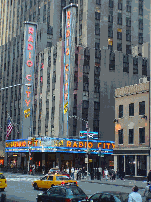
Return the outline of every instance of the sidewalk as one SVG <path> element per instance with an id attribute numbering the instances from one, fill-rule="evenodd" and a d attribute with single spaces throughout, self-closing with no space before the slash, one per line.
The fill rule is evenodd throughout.
<path id="1" fill-rule="evenodd" d="M 137 185 L 139 189 L 145 189 L 146 185 L 147 185 L 147 181 L 141 181 L 131 180 L 125 179 L 125 181 L 120 179 L 117 179 L 113 181 L 109 179 L 106 181 L 106 179 L 102 179 L 101 177 L 101 180 L 91 180 L 81 179 L 81 182 L 87 182 L 92 183 L 105 184 L 110 185 L 121 186 L 128 187 L 132 187 L 136 185 Z"/>

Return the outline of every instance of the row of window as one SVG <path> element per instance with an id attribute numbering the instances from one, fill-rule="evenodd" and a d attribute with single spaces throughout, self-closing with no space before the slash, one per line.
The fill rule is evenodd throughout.
<path id="1" fill-rule="evenodd" d="M 139 115 L 144 115 L 145 113 L 145 101 L 141 101 L 143 102 L 139 102 Z M 129 116 L 134 116 L 134 103 L 130 103 L 129 106 Z M 119 116 L 117 117 L 122 118 L 123 116 L 123 105 L 119 105 Z"/>
<path id="2" fill-rule="evenodd" d="M 141 128 L 139 128 L 139 142 L 140 144 L 145 143 L 145 127 Z M 134 129 L 129 129 L 128 140 L 128 144 L 134 144 Z M 119 130 L 118 131 L 118 142 L 119 144 L 123 144 L 123 129 Z"/>

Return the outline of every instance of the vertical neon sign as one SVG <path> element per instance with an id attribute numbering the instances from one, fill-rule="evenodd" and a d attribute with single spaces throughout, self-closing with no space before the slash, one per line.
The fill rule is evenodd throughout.
<path id="1" fill-rule="evenodd" d="M 26 138 L 31 135 L 32 123 L 32 108 L 33 102 L 32 104 L 33 92 L 34 73 L 35 53 L 36 36 L 37 24 L 35 23 L 25 22 L 24 39 L 24 47 L 23 64 L 23 68 L 22 79 L 23 83 L 22 90 L 22 112 L 23 110 L 22 117 L 22 138 Z"/>
<path id="2" fill-rule="evenodd" d="M 66 130 L 63 132 L 67 132 L 66 133 L 68 137 L 68 117 L 69 101 L 69 94 L 70 78 L 70 53 L 71 49 L 70 45 L 71 41 L 71 12 L 70 10 L 66 10 L 66 16 L 65 33 L 65 45 L 64 62 L 64 78 L 63 95 L 63 113 L 64 121 L 66 117 L 66 124 L 65 122 L 62 124 L 66 125 Z"/>

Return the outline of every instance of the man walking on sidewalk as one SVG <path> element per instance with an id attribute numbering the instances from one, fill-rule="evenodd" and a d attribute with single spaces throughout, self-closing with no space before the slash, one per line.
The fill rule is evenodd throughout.
<path id="1" fill-rule="evenodd" d="M 140 194 L 138 192 L 138 187 L 135 185 L 132 189 L 133 192 L 130 194 L 129 195 L 128 202 L 142 202 L 142 198 Z"/>

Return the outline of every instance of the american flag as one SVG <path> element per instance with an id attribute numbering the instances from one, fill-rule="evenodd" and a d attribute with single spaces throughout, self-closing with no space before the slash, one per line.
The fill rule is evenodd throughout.
<path id="1" fill-rule="evenodd" d="M 7 123 L 7 129 L 6 140 L 7 140 L 13 128 L 13 126 L 11 122 L 10 118 L 8 118 Z"/>

